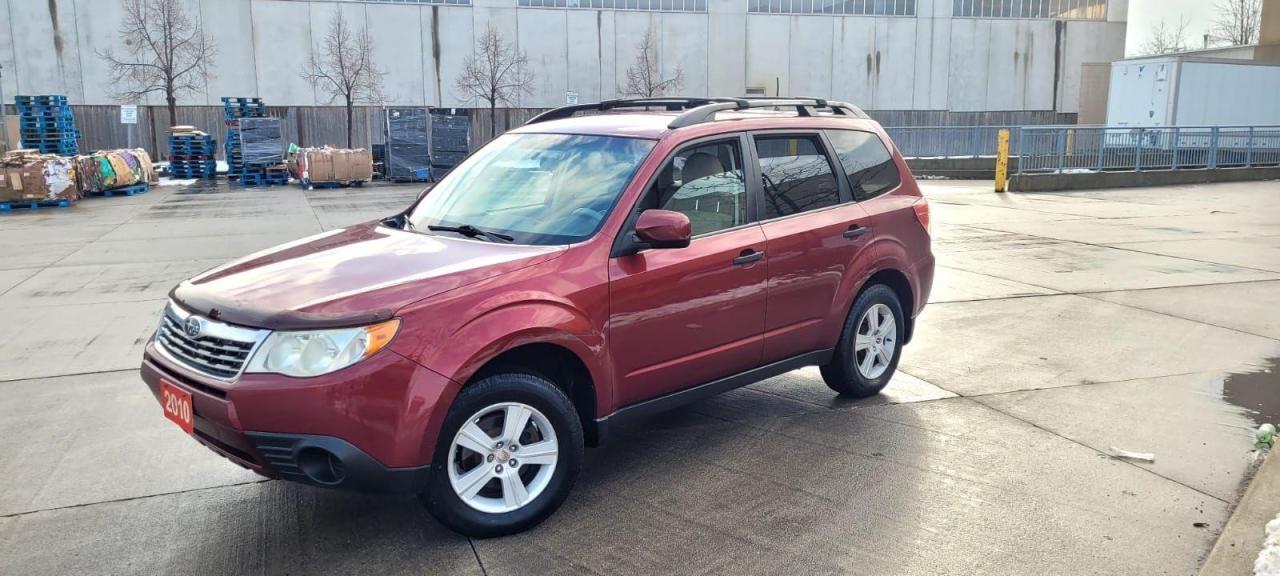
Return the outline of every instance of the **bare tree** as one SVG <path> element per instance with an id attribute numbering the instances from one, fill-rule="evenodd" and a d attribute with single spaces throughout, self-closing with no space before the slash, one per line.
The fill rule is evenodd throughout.
<path id="1" fill-rule="evenodd" d="M 353 146 L 353 110 L 356 103 L 379 103 L 383 101 L 382 80 L 385 75 L 374 63 L 372 41 L 366 29 L 361 26 L 357 32 L 347 21 L 342 10 L 338 7 L 329 23 L 328 30 L 322 41 L 319 54 L 312 48 L 306 67 L 300 75 L 314 87 L 329 94 L 329 103 L 341 98 L 346 106 L 347 149 Z"/>
<path id="2" fill-rule="evenodd" d="M 1188 50 L 1186 34 L 1189 24 L 1185 18 L 1180 16 L 1176 26 L 1170 26 L 1162 19 L 1159 24 L 1152 28 L 1151 35 L 1143 45 L 1140 52 L 1144 55 L 1158 55 L 1181 52 Z"/>
<path id="3" fill-rule="evenodd" d="M 683 71 L 681 66 L 677 66 L 672 77 L 663 77 L 660 68 L 657 41 L 653 28 L 649 27 L 637 47 L 640 50 L 626 72 L 626 87 L 621 90 L 625 95 L 649 98 L 677 92 L 683 87 Z"/>
<path id="4" fill-rule="evenodd" d="M 178 96 L 203 90 L 216 54 L 216 48 L 209 37 L 188 15 L 179 0 L 122 0 L 124 15 L 118 31 L 125 44 L 125 55 L 117 56 L 113 50 L 97 51 L 97 55 L 109 64 L 116 98 L 128 102 L 138 102 L 150 93 L 163 93 L 168 109 L 170 126 L 176 124 L 176 104 Z"/>
<path id="5" fill-rule="evenodd" d="M 1216 7 L 1218 15 L 1211 28 L 1211 34 L 1215 40 L 1234 46 L 1249 45 L 1258 41 L 1261 22 L 1261 0 L 1218 0 Z"/>
<path id="6" fill-rule="evenodd" d="M 533 79 L 529 69 L 526 55 L 500 37 L 490 24 L 477 40 L 475 52 L 466 59 L 463 69 L 455 79 L 455 86 L 468 100 L 477 99 L 488 104 L 494 134 L 497 134 L 496 107 L 499 102 L 509 105 L 516 104 L 520 96 L 530 94 L 532 90 Z"/>

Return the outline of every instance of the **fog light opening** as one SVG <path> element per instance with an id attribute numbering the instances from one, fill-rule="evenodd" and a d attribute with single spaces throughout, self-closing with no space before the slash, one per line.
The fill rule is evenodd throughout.
<path id="1" fill-rule="evenodd" d="M 317 483 L 327 485 L 335 485 L 341 483 L 345 477 L 345 467 L 343 463 L 337 456 L 326 450 L 314 447 L 307 447 L 299 451 L 297 459 L 299 467 L 308 478 Z"/>

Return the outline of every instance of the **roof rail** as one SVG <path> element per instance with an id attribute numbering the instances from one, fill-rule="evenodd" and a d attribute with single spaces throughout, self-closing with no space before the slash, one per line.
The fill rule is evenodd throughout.
<path id="1" fill-rule="evenodd" d="M 673 129 L 714 121 L 716 114 L 721 111 L 740 110 L 755 108 L 794 108 L 799 116 L 815 116 L 818 110 L 829 109 L 832 114 L 862 119 L 870 119 L 862 109 L 847 103 L 809 97 L 785 98 L 770 97 L 704 98 L 658 97 L 654 98 L 620 99 L 608 100 L 597 103 L 565 106 L 542 113 L 528 121 L 525 125 L 554 120 L 568 118 L 579 112 L 586 111 L 606 112 L 611 110 L 633 108 L 663 108 L 669 111 L 684 111 L 667 126 Z"/>

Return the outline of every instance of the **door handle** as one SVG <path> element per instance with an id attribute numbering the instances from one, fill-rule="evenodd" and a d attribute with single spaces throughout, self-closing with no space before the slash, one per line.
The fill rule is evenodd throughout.
<path id="1" fill-rule="evenodd" d="M 845 239 L 855 239 L 870 233 L 870 228 L 859 226 L 861 225 L 853 224 L 843 235 Z"/>
<path id="2" fill-rule="evenodd" d="M 733 259 L 733 265 L 737 266 L 741 266 L 753 263 L 761 260 L 765 257 L 765 252 L 748 249 L 743 251 L 740 256 Z"/>

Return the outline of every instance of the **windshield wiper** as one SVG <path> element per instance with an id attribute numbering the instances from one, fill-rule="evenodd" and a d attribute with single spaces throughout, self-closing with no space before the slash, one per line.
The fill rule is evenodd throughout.
<path id="1" fill-rule="evenodd" d="M 461 234 L 465 236 L 474 238 L 479 237 L 483 237 L 492 241 L 496 239 L 506 242 L 510 242 L 514 241 L 514 237 L 504 234 L 483 230 L 467 223 L 459 226 L 451 226 L 429 225 L 427 230 L 436 231 L 453 232 Z"/>

